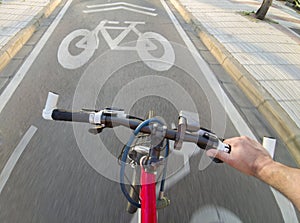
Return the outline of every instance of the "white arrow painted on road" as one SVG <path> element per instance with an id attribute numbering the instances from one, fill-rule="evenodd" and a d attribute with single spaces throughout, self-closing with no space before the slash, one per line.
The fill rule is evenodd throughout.
<path id="1" fill-rule="evenodd" d="M 124 2 L 117 2 L 115 3 L 101 4 L 93 5 L 89 5 L 86 7 L 90 10 L 85 10 L 82 12 L 86 13 L 90 13 L 107 11 L 120 10 L 125 10 L 134 12 L 147 15 L 153 16 L 157 16 L 157 13 L 152 13 L 157 9 L 145 7 L 128 3 Z"/>

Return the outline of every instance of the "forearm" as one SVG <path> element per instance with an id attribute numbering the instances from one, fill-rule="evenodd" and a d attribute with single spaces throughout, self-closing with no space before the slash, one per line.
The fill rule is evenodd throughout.
<path id="1" fill-rule="evenodd" d="M 279 191 L 283 194 L 289 199 L 290 199 L 297 208 L 299 211 L 300 209 L 300 170 L 294 168 L 288 167 L 284 165 L 274 161 L 263 167 L 257 172 L 256 177 L 260 179 L 271 186 Z"/>
<path id="2" fill-rule="evenodd" d="M 263 148 L 261 144 L 254 140 L 244 136 L 227 139 L 223 142 L 230 144 L 232 149 L 230 154 L 211 149 L 207 151 L 207 155 L 211 157 L 215 157 L 221 160 L 245 174 L 251 175 L 256 177 L 268 184 L 279 191 L 292 201 L 300 212 L 300 169 L 292 168 L 279 163 L 274 161 L 266 149 Z"/>

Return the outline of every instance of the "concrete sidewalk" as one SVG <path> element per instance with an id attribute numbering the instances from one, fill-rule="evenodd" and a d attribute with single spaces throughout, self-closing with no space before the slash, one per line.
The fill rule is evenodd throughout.
<path id="1" fill-rule="evenodd" d="M 267 18 L 272 20 L 262 21 L 256 19 L 247 12 L 257 11 L 262 1 L 251 0 L 169 0 L 171 2 L 187 22 L 193 26 L 200 38 L 206 46 L 233 78 L 239 86 L 246 94 L 258 109 L 265 117 L 282 138 L 297 161 L 300 165 L 300 44 L 300 37 L 286 27 L 300 28 L 300 16 L 292 9 L 285 7 L 283 2 L 273 0 L 273 7 L 268 11 Z"/>
<path id="2" fill-rule="evenodd" d="M 61 0 L 0 0 L 0 72 L 17 53 L 29 39 L 38 27 L 41 19 L 48 17 L 56 7 L 60 4 Z"/>

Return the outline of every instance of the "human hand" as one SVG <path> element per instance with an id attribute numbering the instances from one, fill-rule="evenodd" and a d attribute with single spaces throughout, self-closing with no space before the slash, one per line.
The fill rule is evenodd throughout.
<path id="1" fill-rule="evenodd" d="M 218 151 L 215 149 L 211 149 L 206 152 L 207 155 L 211 157 L 215 157 L 223 161 L 229 165 L 235 168 L 243 173 L 254 176 L 258 176 L 263 167 L 273 162 L 273 160 L 266 149 L 264 149 L 262 145 L 256 141 L 245 136 L 237 137 L 228 139 L 223 142 L 230 145 L 231 145 L 231 153 L 229 154 L 224 152 Z"/>

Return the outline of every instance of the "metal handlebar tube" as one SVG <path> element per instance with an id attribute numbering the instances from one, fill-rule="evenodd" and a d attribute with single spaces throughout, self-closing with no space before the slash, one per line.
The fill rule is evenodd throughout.
<path id="1" fill-rule="evenodd" d="M 82 122 L 89 123 L 97 125 L 103 125 L 103 127 L 107 127 L 111 128 L 117 126 L 124 126 L 134 130 L 138 127 L 141 122 L 130 120 L 129 119 L 110 116 L 106 116 L 105 114 L 100 115 L 101 112 L 94 113 L 78 112 L 70 112 L 63 110 L 55 109 L 47 112 L 47 116 L 43 114 L 43 118 L 50 120 L 65 121 Z M 194 134 L 188 133 L 184 134 L 183 139 L 184 142 L 193 142 L 197 144 L 201 149 L 210 149 L 212 148 L 229 153 L 230 153 L 230 146 L 221 142 L 216 136 L 208 132 L 204 132 L 203 134 Z M 173 141 L 180 137 L 177 131 L 173 130 L 166 130 L 165 138 Z M 151 134 L 151 126 L 144 126 L 140 128 L 140 132 L 148 134 Z M 99 121 L 95 122 L 95 116 Z"/>
<path id="2" fill-rule="evenodd" d="M 49 120 L 65 121 L 82 122 L 89 123 L 97 125 L 102 125 L 110 128 L 118 126 L 124 126 L 134 130 L 138 127 L 141 122 L 130 120 L 129 119 L 110 116 L 103 114 L 100 115 L 101 112 L 92 113 L 80 112 L 70 112 L 63 110 L 58 109 L 54 109 L 47 113 L 47 118 L 45 117 L 43 112 L 43 117 Z M 185 133 L 183 137 L 183 142 L 193 142 L 197 144 L 201 149 L 210 149 L 212 148 L 229 153 L 230 153 L 230 146 L 221 142 L 217 137 L 209 132 L 203 131 L 199 134 L 198 132 L 197 134 Z M 180 137 L 178 132 L 174 130 L 166 130 L 165 138 L 174 141 Z M 147 125 L 140 128 L 140 132 L 148 134 L 151 134 L 151 127 Z"/>
<path id="3" fill-rule="evenodd" d="M 184 142 L 193 142 L 197 144 L 201 149 L 215 148 L 216 150 L 218 144 L 215 139 L 216 138 L 210 137 L 209 132 L 207 132 L 203 131 L 203 134 L 194 134 L 188 133 L 184 134 L 183 139 Z M 111 117 L 107 119 L 104 114 L 101 119 L 101 124 L 105 125 L 109 124 L 114 126 L 117 125 L 121 125 L 130 128 L 134 130 L 137 128 L 140 123 L 135 121 L 125 119 L 116 117 Z M 180 138 L 177 131 L 173 130 L 166 130 L 165 137 L 167 139 L 175 141 L 176 139 Z M 151 134 L 151 126 L 147 126 L 140 127 L 140 132 L 148 134 Z"/>
<path id="4" fill-rule="evenodd" d="M 128 119 L 128 116 L 121 110 L 114 110 L 108 109 L 97 112 L 70 112 L 63 110 L 57 109 L 57 102 L 59 97 L 56 93 L 49 92 L 47 100 L 45 107 L 43 111 L 43 117 L 48 120 L 72 121 L 77 122 L 84 122 L 93 124 L 97 125 L 101 125 L 104 127 L 113 127 L 121 125 L 142 133 L 151 134 L 152 127 L 148 125 L 151 122 L 156 122 L 162 125 L 164 124 L 158 119 L 149 119 L 144 123 L 149 123 L 146 125 L 139 125 L 144 122 Z M 186 132 L 183 136 L 175 130 L 165 130 L 164 138 L 175 141 L 180 138 L 185 142 L 193 142 L 197 144 L 201 149 L 210 149 L 212 148 L 229 153 L 230 153 L 230 146 L 225 144 L 214 134 L 204 129 L 200 129 L 197 133 L 190 133 Z"/>

